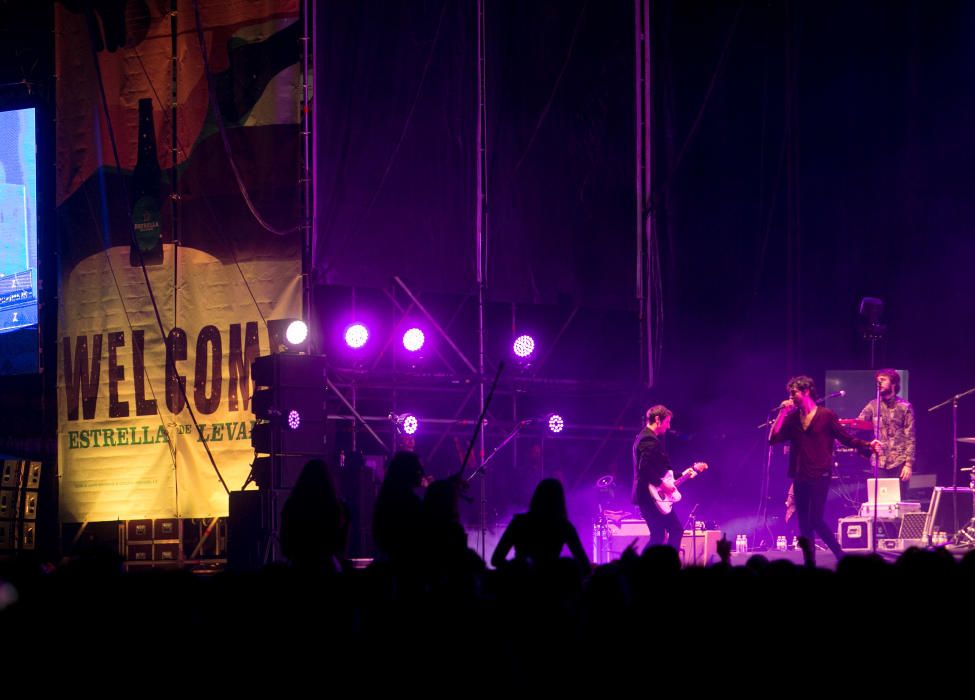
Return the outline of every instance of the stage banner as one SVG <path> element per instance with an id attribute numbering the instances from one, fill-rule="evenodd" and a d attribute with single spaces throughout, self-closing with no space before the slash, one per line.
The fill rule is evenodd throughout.
<path id="1" fill-rule="evenodd" d="M 228 490 L 241 489 L 253 460 L 250 362 L 271 350 L 268 322 L 301 316 L 301 104 L 300 21 L 295 0 L 103 3 L 78 13 L 73 3 L 58 4 L 55 17 L 58 80 L 57 163 L 57 231 L 60 272 L 58 319 L 58 413 L 60 513 L 63 522 L 169 517 L 210 517 L 228 514 Z"/>

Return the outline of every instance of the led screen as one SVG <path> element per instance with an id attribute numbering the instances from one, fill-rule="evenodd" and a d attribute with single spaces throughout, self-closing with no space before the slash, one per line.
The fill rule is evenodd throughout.
<path id="1" fill-rule="evenodd" d="M 37 323 L 38 319 L 37 292 L 37 187 L 35 109 L 0 110 L 0 354 L 0 374 L 12 374 L 37 371 Z"/>

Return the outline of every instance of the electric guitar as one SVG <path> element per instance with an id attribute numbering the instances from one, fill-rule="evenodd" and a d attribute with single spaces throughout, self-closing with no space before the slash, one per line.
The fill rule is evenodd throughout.
<path id="1" fill-rule="evenodd" d="M 682 496 L 677 487 L 708 469 L 708 465 L 703 462 L 697 462 L 685 470 L 675 481 L 673 470 L 668 470 L 662 480 L 667 489 L 648 484 L 647 488 L 658 510 L 663 514 L 667 514 L 671 512 L 675 503 L 681 500 Z"/>

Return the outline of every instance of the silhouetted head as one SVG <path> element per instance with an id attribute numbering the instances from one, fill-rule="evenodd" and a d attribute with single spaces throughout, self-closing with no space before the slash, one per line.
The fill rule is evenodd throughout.
<path id="1" fill-rule="evenodd" d="M 400 451 L 393 455 L 388 465 L 385 478 L 383 484 L 383 488 L 391 488 L 400 490 L 413 489 L 420 486 L 424 472 L 420 459 L 415 453 Z"/>
<path id="2" fill-rule="evenodd" d="M 424 495 L 424 511 L 429 520 L 434 523 L 452 523 L 460 521 L 459 499 L 460 495 L 460 481 L 456 478 L 452 477 L 447 479 L 439 479 L 433 482 L 428 486 Z"/>
<path id="3" fill-rule="evenodd" d="M 322 497 L 335 498 L 335 488 L 326 463 L 320 459 L 312 459 L 305 464 L 293 488 L 292 492 L 298 497 Z"/>
<path id="4" fill-rule="evenodd" d="M 345 546 L 345 516 L 326 464 L 322 459 L 312 459 L 305 464 L 281 512 L 280 537 L 282 552 L 295 566 L 305 570 L 319 571 L 328 566 L 334 566 L 333 556 L 341 555 Z"/>
<path id="5" fill-rule="evenodd" d="M 544 518 L 556 518 L 567 519 L 567 513 L 564 490 L 561 482 L 556 479 L 548 478 L 542 480 L 536 488 L 532 497 L 529 509 L 530 514 Z"/>

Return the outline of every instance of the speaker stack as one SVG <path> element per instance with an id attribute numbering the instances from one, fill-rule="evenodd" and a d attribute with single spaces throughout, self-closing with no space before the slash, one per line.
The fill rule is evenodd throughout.
<path id="1" fill-rule="evenodd" d="M 0 556 L 12 556 L 20 551 L 32 551 L 36 548 L 37 524 L 37 515 L 42 463 L 37 461 L 15 460 L 4 460 L 0 480 Z"/>

